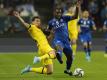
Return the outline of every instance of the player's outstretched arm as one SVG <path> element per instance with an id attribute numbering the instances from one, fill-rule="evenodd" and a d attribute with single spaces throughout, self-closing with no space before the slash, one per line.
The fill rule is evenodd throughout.
<path id="1" fill-rule="evenodd" d="M 72 15 L 72 20 L 75 19 L 77 19 L 80 11 L 79 12 L 80 8 L 80 0 L 78 3 L 77 1 L 76 10 L 73 16 Z"/>
<path id="2" fill-rule="evenodd" d="M 29 27 L 29 24 L 24 21 L 22 17 L 21 19 L 21 17 L 19 13 L 20 12 L 15 11 L 14 10 L 13 15 L 18 18 L 23 25 L 27 28 Z"/>

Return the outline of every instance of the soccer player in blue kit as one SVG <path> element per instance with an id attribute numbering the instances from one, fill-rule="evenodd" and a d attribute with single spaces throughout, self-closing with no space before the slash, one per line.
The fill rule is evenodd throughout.
<path id="1" fill-rule="evenodd" d="M 86 9 L 84 12 L 83 10 L 82 18 L 78 21 L 78 25 L 81 26 L 77 29 L 79 29 L 79 38 L 82 43 L 84 47 L 84 50 L 86 54 L 86 58 L 89 62 L 91 60 L 90 57 L 91 52 L 91 48 L 92 40 L 91 41 L 92 37 L 91 34 L 91 30 L 90 30 L 92 26 L 93 30 L 96 30 L 95 24 L 93 20 L 89 18 L 89 13 Z"/>
<path id="2" fill-rule="evenodd" d="M 105 32 L 105 43 L 106 41 L 105 50 L 105 55 L 103 56 L 107 57 L 107 18 L 104 22 L 103 29 Z"/>
<path id="3" fill-rule="evenodd" d="M 64 73 L 69 74 L 67 75 L 72 75 L 72 72 L 70 70 L 72 63 L 73 60 L 72 55 L 71 45 L 70 44 L 68 30 L 68 21 L 73 20 L 78 18 L 78 14 L 79 10 L 78 9 L 80 5 L 80 4 L 78 1 L 75 13 L 73 16 L 65 16 L 61 15 L 63 14 L 62 8 L 57 6 L 54 10 L 54 18 L 50 20 L 48 24 L 49 26 L 48 30 L 51 32 L 50 34 L 52 33 L 54 36 L 52 40 L 53 47 L 54 47 L 56 51 L 56 55 L 58 60 L 62 65 L 63 62 L 62 57 L 62 53 L 63 51 L 67 59 L 66 64 L 66 70 L 65 68 Z M 51 36 L 53 36 L 51 35 L 49 36 L 47 37 L 49 38 Z"/>

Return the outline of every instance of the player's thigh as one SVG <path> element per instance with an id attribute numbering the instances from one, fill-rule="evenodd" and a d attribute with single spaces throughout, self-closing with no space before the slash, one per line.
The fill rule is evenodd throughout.
<path id="1" fill-rule="evenodd" d="M 72 50 L 70 42 L 66 42 L 63 49 L 64 54 L 72 54 Z"/>
<path id="2" fill-rule="evenodd" d="M 62 41 L 60 40 L 55 40 L 53 43 L 54 48 L 57 50 L 63 50 L 63 46 L 64 48 Z"/>
<path id="3" fill-rule="evenodd" d="M 53 64 L 53 63 L 52 59 L 44 59 L 42 62 L 43 65 L 46 65 Z"/>
<path id="4" fill-rule="evenodd" d="M 85 36 L 80 34 L 79 37 L 80 42 L 83 43 L 85 40 Z"/>
<path id="5" fill-rule="evenodd" d="M 87 41 L 85 41 L 84 43 L 83 41 L 83 46 L 87 47 L 88 45 Z"/>
<path id="6" fill-rule="evenodd" d="M 39 46 L 39 51 L 40 55 L 48 54 L 49 52 L 53 52 L 54 54 L 54 49 L 48 44 L 47 43 L 44 47 L 44 45 L 40 47 Z"/>
<path id="7" fill-rule="evenodd" d="M 92 38 L 91 34 L 87 35 L 88 38 L 87 39 L 88 45 L 91 46 L 92 44 Z"/>
<path id="8" fill-rule="evenodd" d="M 87 46 L 88 44 L 87 43 L 87 39 L 88 41 L 87 35 L 83 34 L 85 35 L 79 35 L 79 38 L 81 42 L 83 45 L 83 46 Z"/>
<path id="9" fill-rule="evenodd" d="M 76 44 L 77 43 L 77 39 L 72 39 L 71 42 L 71 44 Z"/>
<path id="10" fill-rule="evenodd" d="M 70 34 L 69 35 L 71 41 L 76 41 L 78 38 L 78 32 L 73 32 Z"/>

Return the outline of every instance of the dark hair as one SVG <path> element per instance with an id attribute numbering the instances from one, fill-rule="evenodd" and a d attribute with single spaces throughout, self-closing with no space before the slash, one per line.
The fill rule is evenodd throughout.
<path id="1" fill-rule="evenodd" d="M 61 6 L 60 5 L 56 5 L 58 6 L 54 7 L 54 11 L 58 10 L 56 9 L 61 10 L 62 14 L 63 12 L 63 10 Z"/>
<path id="2" fill-rule="evenodd" d="M 38 16 L 34 16 L 33 18 L 32 16 L 32 21 L 34 21 L 36 19 L 40 19 L 40 17 Z"/>

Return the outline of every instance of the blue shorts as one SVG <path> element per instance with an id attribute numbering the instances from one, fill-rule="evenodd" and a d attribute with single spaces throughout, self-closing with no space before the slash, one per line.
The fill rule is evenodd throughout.
<path id="1" fill-rule="evenodd" d="M 53 44 L 54 49 L 56 46 L 60 46 L 61 48 L 69 50 L 68 54 L 69 52 L 71 54 L 72 53 L 71 50 L 72 52 L 71 45 L 69 39 L 67 39 L 64 41 L 60 39 L 54 39 L 52 44 Z M 66 53 L 65 52 L 65 54 L 66 54 Z"/>
<path id="2" fill-rule="evenodd" d="M 83 34 L 81 34 L 80 33 L 79 38 L 82 43 L 88 42 L 91 42 L 92 40 L 92 38 L 91 33 L 87 33 Z"/>

